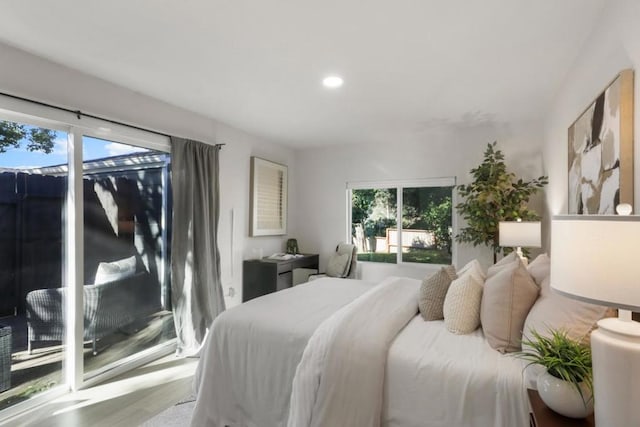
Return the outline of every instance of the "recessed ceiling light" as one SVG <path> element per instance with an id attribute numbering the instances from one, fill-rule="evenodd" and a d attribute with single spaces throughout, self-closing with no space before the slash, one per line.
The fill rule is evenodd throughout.
<path id="1" fill-rule="evenodd" d="M 323 79 L 323 85 L 328 88 L 338 88 L 342 86 L 344 81 L 341 77 L 334 75 L 330 75 L 332 76 L 328 76 Z"/>

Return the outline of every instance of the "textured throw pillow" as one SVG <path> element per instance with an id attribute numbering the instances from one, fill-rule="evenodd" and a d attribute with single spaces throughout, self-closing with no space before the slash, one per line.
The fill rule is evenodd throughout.
<path id="1" fill-rule="evenodd" d="M 341 254 L 333 253 L 329 259 L 326 272 L 326 275 L 330 277 L 336 277 L 340 278 L 345 277 L 345 273 L 347 269 L 351 257 L 347 254 Z"/>
<path id="2" fill-rule="evenodd" d="M 444 301 L 451 282 L 457 278 L 454 266 L 446 266 L 422 281 L 419 296 L 419 310 L 423 318 L 428 321 L 436 320 L 440 320 L 444 318 L 443 309 Z"/>
<path id="3" fill-rule="evenodd" d="M 460 277 L 466 274 L 472 274 L 478 283 L 483 284 L 486 278 L 486 275 L 480 263 L 476 258 L 468 263 L 459 270 L 457 272 L 457 276 Z"/>
<path id="4" fill-rule="evenodd" d="M 446 295 L 443 307 L 444 319 L 444 323 L 448 331 L 457 334 L 467 334 L 472 332 L 478 328 L 480 324 L 480 307 L 483 290 L 482 283 L 477 281 L 473 274 L 465 274 L 452 282 Z"/>
<path id="5" fill-rule="evenodd" d="M 550 259 L 546 253 L 543 253 L 538 256 L 528 265 L 527 269 L 530 274 L 534 279 L 538 285 L 541 285 L 545 279 L 549 277 L 550 273 Z M 546 290 L 542 289 L 542 293 Z"/>
<path id="6" fill-rule="evenodd" d="M 526 317 L 537 299 L 540 289 L 522 263 L 517 263 L 496 273 L 485 282 L 481 308 L 481 321 L 484 334 L 491 347 L 503 353 L 517 351 L 521 349 L 522 332 Z"/>
<path id="7" fill-rule="evenodd" d="M 493 276 L 498 272 L 506 268 L 512 268 L 514 263 L 520 262 L 520 259 L 515 252 L 511 252 L 510 254 L 504 257 L 493 265 L 488 268 L 486 277 L 488 278 Z"/>
<path id="8" fill-rule="evenodd" d="M 134 275 L 136 271 L 136 256 L 131 256 L 131 257 L 112 262 L 101 262 L 98 266 L 95 277 L 94 284 L 101 284 L 110 282 Z"/>

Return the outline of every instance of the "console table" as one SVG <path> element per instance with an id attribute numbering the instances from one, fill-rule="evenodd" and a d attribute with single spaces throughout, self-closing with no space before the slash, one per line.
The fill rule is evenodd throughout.
<path id="1" fill-rule="evenodd" d="M 243 292 L 242 301 L 245 302 L 254 298 L 283 289 L 291 287 L 293 283 L 293 270 L 297 268 L 309 268 L 318 269 L 319 257 L 317 254 L 304 254 L 304 256 L 285 260 L 280 260 L 265 258 L 254 260 L 245 260 L 243 263 Z"/>

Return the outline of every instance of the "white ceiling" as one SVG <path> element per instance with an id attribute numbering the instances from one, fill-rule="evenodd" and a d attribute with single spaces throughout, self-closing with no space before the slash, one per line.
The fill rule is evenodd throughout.
<path id="1" fill-rule="evenodd" d="M 540 118 L 596 21 L 607 0 L 395 0 L 324 0 L 320 1 L 288 0 L 253 1 L 243 0 L 126 0 L 92 1 L 83 0 L 23 1 L 3 2 L 0 41 L 148 95 L 219 120 L 262 137 L 296 147 L 339 143 L 388 142 L 417 137 L 426 129 L 436 127 L 468 127 L 485 123 L 508 123 Z M 340 90 L 324 90 L 320 81 L 328 72 L 342 75 L 346 82 Z"/>

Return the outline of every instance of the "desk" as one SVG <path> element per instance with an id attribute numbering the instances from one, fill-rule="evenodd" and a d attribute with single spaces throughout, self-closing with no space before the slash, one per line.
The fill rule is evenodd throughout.
<path id="1" fill-rule="evenodd" d="M 319 257 L 317 254 L 303 254 L 304 256 L 286 260 L 277 260 L 266 258 L 255 260 L 245 260 L 243 263 L 243 294 L 242 298 L 243 302 L 270 293 L 287 288 L 291 287 L 293 282 L 293 270 L 297 268 L 311 268 L 318 269 Z"/>
<path id="2" fill-rule="evenodd" d="M 529 389 L 527 390 L 531 407 L 530 427 L 594 427 L 595 423 L 593 414 L 585 419 L 578 419 L 568 418 L 556 413 L 547 407 L 541 399 L 537 391 L 535 390 Z"/>

